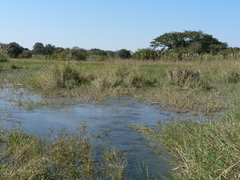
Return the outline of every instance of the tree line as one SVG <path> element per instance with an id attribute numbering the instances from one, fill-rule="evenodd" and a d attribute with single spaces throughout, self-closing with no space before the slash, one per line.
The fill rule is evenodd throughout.
<path id="1" fill-rule="evenodd" d="M 58 60 L 81 60 L 94 59 L 103 60 L 106 58 L 116 58 L 127 59 L 132 58 L 146 60 L 155 60 L 160 59 L 167 56 L 169 57 L 174 56 L 178 58 L 178 60 L 182 60 L 184 55 L 198 55 L 207 54 L 216 55 L 220 54 L 221 55 L 226 56 L 234 54 L 239 55 L 240 53 L 240 48 L 236 48 L 228 47 L 227 43 L 222 42 L 212 36 L 201 31 L 186 31 L 182 32 L 175 32 L 165 33 L 157 37 L 150 42 L 150 48 L 139 49 L 134 52 L 126 49 L 122 49 L 115 51 L 97 49 L 97 48 L 92 49 L 88 50 L 78 47 L 68 48 L 57 47 L 51 44 L 44 44 L 40 42 L 35 43 L 32 50 L 23 47 L 16 42 L 12 42 L 8 44 L 0 44 L 0 51 L 8 56 L 12 58 L 32 58 L 33 56 L 37 57 L 41 56 L 47 59 Z"/>

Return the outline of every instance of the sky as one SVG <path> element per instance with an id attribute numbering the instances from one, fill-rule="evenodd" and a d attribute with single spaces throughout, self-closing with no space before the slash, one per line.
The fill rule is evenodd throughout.
<path id="1" fill-rule="evenodd" d="M 87 49 L 96 48 L 107 50 L 116 50 L 124 48 L 134 51 L 141 48 L 147 48 L 153 39 L 167 32 L 190 30 L 201 30 L 205 33 L 210 34 L 223 42 L 227 42 L 229 46 L 240 47 L 240 0 L 0 0 L 0 42 L 3 43 L 17 42 L 24 47 L 31 49 L 36 42 L 41 42 L 44 44 L 52 44 L 59 47 L 70 48 L 76 46 Z"/>

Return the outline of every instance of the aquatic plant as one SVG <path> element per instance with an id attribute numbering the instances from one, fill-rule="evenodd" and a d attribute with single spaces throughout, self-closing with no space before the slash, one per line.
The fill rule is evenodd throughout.
<path id="1" fill-rule="evenodd" d="M 103 177 L 104 179 L 109 177 L 115 179 L 123 179 L 123 173 L 127 163 L 124 155 L 116 150 L 111 150 L 104 152 L 102 161 L 98 169 L 93 164 L 99 162 L 93 159 L 93 150 L 88 138 L 82 135 L 70 135 L 63 132 L 52 140 L 42 139 L 34 135 L 25 132 L 21 130 L 15 130 L 5 131 L 0 130 L 0 179 L 87 179 L 91 179 L 94 177 Z"/>
<path id="2" fill-rule="evenodd" d="M 127 161 L 125 155 L 121 152 L 115 149 L 113 149 L 105 152 L 102 157 L 104 161 L 104 163 L 102 166 L 101 170 L 103 173 L 104 179 L 110 179 L 119 180 L 123 179 L 123 177 L 124 171 L 127 165 Z"/>

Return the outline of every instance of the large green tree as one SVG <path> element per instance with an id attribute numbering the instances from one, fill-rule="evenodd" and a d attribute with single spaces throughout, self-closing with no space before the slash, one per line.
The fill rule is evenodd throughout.
<path id="1" fill-rule="evenodd" d="M 219 41 L 219 40 L 213 37 L 212 35 L 206 34 L 201 31 L 186 31 L 182 32 L 174 32 L 166 33 L 154 39 L 151 43 L 151 47 L 156 48 L 160 48 L 165 51 L 168 50 L 173 50 L 180 53 L 188 52 L 193 53 L 216 53 L 221 50 L 227 48 L 227 44 Z"/>
<path id="2" fill-rule="evenodd" d="M 17 43 L 16 42 L 12 42 L 8 44 L 7 53 L 9 57 L 13 58 L 17 58 L 19 55 L 20 54 L 23 52 L 24 48 Z"/>
<path id="3" fill-rule="evenodd" d="M 32 50 L 33 54 L 40 55 L 45 55 L 46 51 L 45 52 L 45 48 L 43 44 L 43 43 L 38 42 L 36 43 L 35 43 Z"/>
<path id="4" fill-rule="evenodd" d="M 117 56 L 122 59 L 129 59 L 131 56 L 131 51 L 126 49 L 122 49 L 118 51 L 117 52 Z"/>

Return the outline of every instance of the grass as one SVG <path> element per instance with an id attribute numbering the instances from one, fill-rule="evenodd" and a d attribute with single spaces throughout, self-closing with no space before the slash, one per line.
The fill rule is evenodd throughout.
<path id="1" fill-rule="evenodd" d="M 221 120 L 201 122 L 189 121 L 182 121 L 174 123 L 169 123 L 165 124 L 157 123 L 155 130 L 137 126 L 133 126 L 134 129 L 147 136 L 152 138 L 156 144 L 156 145 L 163 144 L 166 149 L 175 157 L 176 163 L 176 168 L 173 169 L 173 173 L 176 179 L 240 179 L 240 151 L 239 147 L 240 141 L 240 114 L 238 111 L 235 113 L 231 113 Z"/>
<path id="2" fill-rule="evenodd" d="M 0 179 L 91 179 L 94 177 L 109 177 L 115 179 L 122 179 L 124 170 L 126 165 L 125 155 L 115 150 L 110 150 L 103 153 L 103 162 L 99 164 L 99 168 L 95 168 L 96 161 L 94 160 L 93 153 L 93 149 L 90 144 L 88 138 L 82 135 L 69 135 L 63 132 L 56 138 L 52 141 L 46 140 L 39 138 L 34 135 L 28 134 L 20 130 L 3 131 L 2 129 L 0 139 Z"/>
<path id="3" fill-rule="evenodd" d="M 173 171 L 174 176 L 178 179 L 239 179 L 240 166 L 239 163 L 240 116 L 239 112 L 240 92 L 239 80 L 240 68 L 240 63 L 239 59 L 234 58 L 226 60 L 222 56 L 212 58 L 206 56 L 191 62 L 187 61 L 178 62 L 168 61 L 151 62 L 135 61 L 120 61 L 118 62 L 109 60 L 100 63 L 96 62 L 87 62 L 83 63 L 75 62 L 69 64 L 58 62 L 39 61 L 35 63 L 26 61 L 1 63 L 1 77 L 0 84 L 8 83 L 19 84 L 26 88 L 39 93 L 45 96 L 57 96 L 78 97 L 93 101 L 100 101 L 106 98 L 110 97 L 114 98 L 125 95 L 150 103 L 166 107 L 175 111 L 187 112 L 187 111 L 209 115 L 219 112 L 225 112 L 225 118 L 219 119 L 212 121 L 197 122 L 191 121 L 184 121 L 162 124 L 158 123 L 154 129 L 143 127 L 133 126 L 134 129 L 152 138 L 157 145 L 164 144 L 166 149 L 175 157 L 176 163 L 176 167 Z M 110 171 L 104 170 L 102 171 L 109 174 L 105 177 L 121 179 L 122 169 L 126 166 L 126 162 L 122 156 L 113 151 L 109 156 L 102 156 L 109 165 Z M 111 169 L 112 165 L 107 161 L 116 159 L 117 156 L 119 161 L 114 163 L 119 169 L 119 171 Z M 110 172 L 116 172 L 117 174 L 111 176 Z M 12 68 L 13 65 L 19 68 Z"/>
<path id="4" fill-rule="evenodd" d="M 70 62 L 66 64 L 65 62 L 43 61 L 11 61 L 7 63 L 1 63 L 1 67 L 6 71 L 1 72 L 2 77 L 0 84 L 8 83 L 13 84 L 20 84 L 24 87 L 45 96 L 53 96 L 76 97 L 91 101 L 101 101 L 106 98 L 110 97 L 115 98 L 126 95 L 149 103 L 156 104 L 178 111 L 184 112 L 189 111 L 200 113 L 209 114 L 233 108 L 238 104 L 240 95 L 239 92 L 239 73 L 240 64 L 238 60 L 230 59 L 227 61 L 220 60 L 187 62 L 179 62 L 163 61 L 157 62 L 132 61 L 113 61 L 101 62 Z"/>

